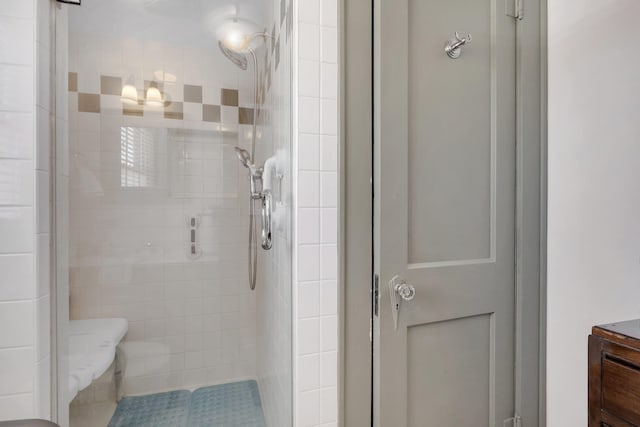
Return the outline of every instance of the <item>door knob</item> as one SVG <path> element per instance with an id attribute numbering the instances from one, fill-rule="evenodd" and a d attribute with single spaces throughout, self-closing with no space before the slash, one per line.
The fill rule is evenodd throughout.
<path id="1" fill-rule="evenodd" d="M 400 298 L 405 301 L 410 301 L 414 299 L 416 291 L 414 286 L 406 283 L 397 283 L 395 286 L 395 291 Z"/>
<path id="2" fill-rule="evenodd" d="M 389 282 L 389 286 L 392 309 L 392 314 L 394 323 L 394 327 L 397 331 L 398 317 L 402 302 L 409 302 L 414 299 L 416 292 L 415 287 L 412 285 L 407 283 L 406 280 L 399 276 L 394 276 Z"/>

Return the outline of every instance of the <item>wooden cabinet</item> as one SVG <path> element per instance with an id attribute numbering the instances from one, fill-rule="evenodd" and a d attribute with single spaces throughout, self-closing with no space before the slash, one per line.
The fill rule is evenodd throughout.
<path id="1" fill-rule="evenodd" d="M 640 426 L 640 320 L 621 322 L 593 327 L 589 340 L 588 364 L 589 368 L 589 427 L 623 427 Z"/>

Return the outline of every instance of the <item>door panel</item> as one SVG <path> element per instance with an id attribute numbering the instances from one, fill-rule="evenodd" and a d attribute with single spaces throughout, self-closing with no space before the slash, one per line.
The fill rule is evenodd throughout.
<path id="1" fill-rule="evenodd" d="M 501 426 L 514 412 L 515 196 L 515 72 L 515 22 L 504 14 L 504 0 L 404 0 L 394 1 L 376 0 L 374 27 L 374 268 L 380 279 L 379 316 L 374 318 L 374 425 L 382 427 L 460 427 Z M 416 289 L 415 299 L 400 303 L 396 329 L 394 318 L 394 292 L 386 286 L 398 274 Z M 457 32 L 472 35 L 472 42 L 463 48 L 459 59 L 450 59 L 444 52 L 444 43 Z"/>
<path id="2" fill-rule="evenodd" d="M 409 56 L 408 60 L 409 90 L 408 94 L 409 204 L 409 259 L 411 263 L 443 262 L 461 260 L 487 259 L 492 257 L 491 213 L 493 188 L 490 184 L 492 176 L 492 153 L 495 143 L 491 102 L 495 89 L 491 79 L 493 57 L 483 53 L 490 52 L 491 37 L 494 30 L 490 17 L 490 0 L 465 0 L 439 1 L 410 0 L 408 4 L 409 22 L 408 30 Z M 462 37 L 472 34 L 472 42 L 463 49 L 462 57 L 452 61 L 443 51 L 445 40 L 454 37 L 455 31 L 460 31 Z"/>
<path id="3" fill-rule="evenodd" d="M 408 330 L 407 342 L 408 370 L 408 388 L 409 396 L 422 396 L 418 405 L 410 404 L 408 410 L 408 427 L 425 427 L 425 419 L 435 426 L 466 426 L 487 427 L 490 417 L 490 379 L 491 375 L 492 315 L 481 315 L 471 317 L 411 326 Z M 433 388 L 434 384 L 447 384 L 446 388 Z M 424 370 L 425 364 L 438 369 Z M 474 348 L 473 352 L 467 351 L 470 347 Z M 461 406 L 465 406 L 465 410 L 460 410 Z"/>

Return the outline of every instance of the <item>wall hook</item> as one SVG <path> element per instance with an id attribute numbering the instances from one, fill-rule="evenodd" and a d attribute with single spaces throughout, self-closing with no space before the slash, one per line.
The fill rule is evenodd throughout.
<path id="1" fill-rule="evenodd" d="M 445 53 L 452 59 L 456 59 L 460 57 L 461 51 L 461 47 L 472 41 L 472 37 L 469 33 L 466 38 L 461 38 L 457 32 L 455 32 L 455 38 L 448 40 L 445 44 Z"/>

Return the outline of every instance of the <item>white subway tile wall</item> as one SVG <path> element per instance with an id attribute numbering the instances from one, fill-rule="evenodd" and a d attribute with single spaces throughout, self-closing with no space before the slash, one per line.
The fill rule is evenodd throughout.
<path id="1" fill-rule="evenodd" d="M 257 329 L 258 379 L 265 417 L 269 426 L 290 426 L 293 401 L 292 385 L 292 310 L 293 306 L 292 293 L 292 183 L 291 155 L 292 147 L 291 118 L 292 114 L 292 39 L 291 34 L 292 4 L 291 0 L 272 0 L 267 3 L 268 10 L 267 29 L 274 32 L 266 77 L 272 83 L 267 89 L 259 133 L 263 149 L 261 160 L 275 154 L 280 166 L 281 185 L 275 184 L 276 198 L 274 218 L 276 218 L 272 250 L 262 252 L 259 264 L 262 271 L 256 290 L 259 303 L 257 307 Z"/>
<path id="2" fill-rule="evenodd" d="M 50 156 L 42 148 L 51 144 L 48 128 L 52 109 L 50 103 L 50 1 L 6 0 L 0 3 L 0 98 L 0 273 L 0 355 L 0 420 L 35 417 L 50 418 L 50 324 L 49 269 L 49 210 L 50 202 L 48 169 Z M 39 116 L 44 116 L 42 131 L 38 130 Z"/>
<path id="3" fill-rule="evenodd" d="M 298 173 L 296 214 L 297 305 L 296 362 L 296 427 L 336 426 L 338 419 L 337 371 L 338 345 L 337 291 L 338 187 L 337 171 L 338 157 L 337 145 L 338 127 L 338 13 L 337 0 L 299 0 L 297 14 L 297 103 L 297 165 Z"/>

